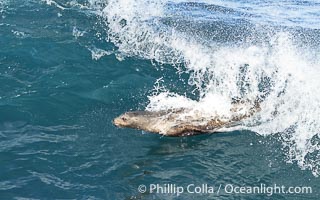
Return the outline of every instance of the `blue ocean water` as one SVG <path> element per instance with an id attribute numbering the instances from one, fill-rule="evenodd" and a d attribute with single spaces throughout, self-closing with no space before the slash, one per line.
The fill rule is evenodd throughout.
<path id="1" fill-rule="evenodd" d="M 246 1 L 236 0 L 188 1 L 80 0 L 60 1 L 44 0 L 1 0 L 0 8 L 0 199 L 255 199 L 318 199 L 320 194 L 319 164 L 319 81 L 317 73 L 319 65 L 320 29 L 320 1 L 268 0 Z M 184 96 L 205 106 L 208 101 L 201 101 L 212 94 L 226 96 L 235 94 L 233 87 L 222 81 L 233 82 L 233 70 L 239 66 L 251 66 L 252 76 L 247 75 L 246 84 L 261 80 L 261 68 L 269 81 L 258 84 L 266 105 L 262 104 L 262 109 L 277 108 L 278 118 L 270 119 L 268 114 L 262 114 L 255 123 L 231 132 L 182 138 L 171 138 L 129 129 L 120 129 L 113 126 L 112 119 L 122 113 L 131 110 L 155 109 L 170 107 L 171 97 Z M 138 186 L 152 184 L 173 184 L 180 186 L 208 184 L 215 187 L 230 185 L 238 186 L 283 185 L 287 187 L 312 186 L 312 194 L 247 194 L 223 192 L 211 194 L 203 193 L 195 194 L 185 192 L 178 196 L 174 193 L 139 192 Z M 240 95 L 255 96 L 257 91 L 253 87 L 240 85 Z M 158 90 L 156 86 L 159 80 L 166 91 Z M 302 54 L 303 59 L 294 60 Z M 160 96 L 169 92 L 169 96 Z M 221 71 L 219 65 L 225 66 Z"/>

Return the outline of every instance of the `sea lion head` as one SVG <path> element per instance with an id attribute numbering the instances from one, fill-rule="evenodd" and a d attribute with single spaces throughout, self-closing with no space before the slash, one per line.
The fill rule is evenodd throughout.
<path id="1" fill-rule="evenodd" d="M 113 124 L 118 127 L 124 127 L 140 129 L 145 129 L 146 126 L 149 126 L 150 122 L 150 118 L 152 114 L 151 112 L 145 111 L 136 111 L 132 112 L 127 112 L 117 117 L 113 120 Z"/>

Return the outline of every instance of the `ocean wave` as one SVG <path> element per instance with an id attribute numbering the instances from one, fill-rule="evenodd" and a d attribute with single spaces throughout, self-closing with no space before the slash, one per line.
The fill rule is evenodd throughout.
<path id="1" fill-rule="evenodd" d="M 120 52 L 126 56 L 134 56 L 172 65 L 179 71 L 189 73 L 189 85 L 196 86 L 200 98 L 196 100 L 167 91 L 162 91 L 149 97 L 150 102 L 147 108 L 151 110 L 157 110 L 177 107 L 188 107 L 205 112 L 221 112 L 229 107 L 234 98 L 248 99 L 253 102 L 259 100 L 261 104 L 262 111 L 242 124 L 239 128 L 253 130 L 259 134 L 266 135 L 279 133 L 289 162 L 297 162 L 300 167 L 310 169 L 316 176 L 320 174 L 320 165 L 318 161 L 320 157 L 320 146 L 317 139 L 320 132 L 320 123 L 318 119 L 320 115 L 320 78 L 317 72 L 320 68 L 319 59 L 314 52 L 320 47 L 311 42 L 320 40 L 317 31 L 306 28 L 313 24 L 312 17 L 319 17 L 313 15 L 309 18 L 301 19 L 307 27 L 301 28 L 300 23 L 284 23 L 291 18 L 280 15 L 288 5 L 281 7 L 273 4 L 265 10 L 251 12 L 250 8 L 237 7 L 231 2 L 223 3 L 215 0 L 212 5 L 207 1 L 203 4 L 177 1 L 168 1 L 110 0 L 101 7 L 101 0 L 97 9 L 105 21 L 109 35 L 107 39 L 115 44 Z M 274 8 L 280 10 L 279 16 L 275 15 L 268 19 L 267 11 Z M 303 5 L 312 13 L 317 5 L 310 4 Z M 297 14 L 291 4 L 293 15 Z M 98 1 L 91 1 L 93 6 Z M 276 20 L 277 24 L 271 21 Z M 257 21 L 262 16 L 262 20 Z"/>

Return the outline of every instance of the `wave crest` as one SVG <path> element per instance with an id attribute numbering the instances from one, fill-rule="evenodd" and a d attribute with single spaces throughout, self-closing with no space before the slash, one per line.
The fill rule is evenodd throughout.
<path id="1" fill-rule="evenodd" d="M 310 40 L 302 34 L 304 30 L 296 30 L 262 25 L 240 18 L 241 23 L 235 26 L 234 20 L 222 21 L 225 19 L 207 19 L 205 10 L 197 10 L 202 17 L 195 17 L 188 13 L 191 9 L 172 9 L 172 6 L 179 6 L 179 2 L 169 2 L 164 0 L 154 1 L 126 0 L 110 0 L 103 7 L 99 3 L 100 15 L 104 17 L 108 31 L 108 40 L 114 43 L 122 56 L 135 56 L 145 59 L 155 60 L 160 63 L 171 64 L 180 72 L 186 72 L 190 74 L 188 83 L 196 87 L 199 93 L 199 99 L 195 100 L 167 91 L 160 90 L 149 97 L 150 102 L 146 109 L 157 110 L 173 108 L 177 106 L 192 108 L 213 113 L 221 113 L 231 107 L 231 102 L 236 98 L 246 99 L 261 102 L 261 111 L 254 117 L 246 121 L 239 127 L 251 130 L 263 135 L 278 134 L 282 142 L 289 162 L 297 162 L 302 169 L 310 168 L 315 176 L 320 175 L 320 146 L 319 142 L 320 124 L 318 117 L 320 116 L 320 78 L 317 72 L 320 67 L 319 57 L 315 56 L 319 46 L 312 44 Z M 240 26 L 242 31 L 234 31 L 237 26 Z M 229 17 L 239 22 L 235 17 Z"/>

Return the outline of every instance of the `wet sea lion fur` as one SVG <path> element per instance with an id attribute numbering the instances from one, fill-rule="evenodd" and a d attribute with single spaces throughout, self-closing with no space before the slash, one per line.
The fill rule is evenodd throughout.
<path id="1" fill-rule="evenodd" d="M 201 113 L 192 113 L 190 116 L 190 109 L 184 109 L 186 108 L 168 110 L 160 111 L 137 111 L 127 112 L 117 117 L 113 120 L 113 124 L 118 127 L 123 127 L 136 129 L 159 134 L 167 136 L 186 136 L 209 133 L 213 133 L 221 131 L 224 128 L 228 128 L 233 127 L 240 124 L 242 120 L 247 118 L 253 115 L 260 110 L 259 104 L 256 103 L 244 112 L 243 111 L 245 103 L 236 103 L 230 110 L 233 114 L 228 117 L 218 115 L 214 115 L 210 117 L 206 116 L 201 116 Z"/>

